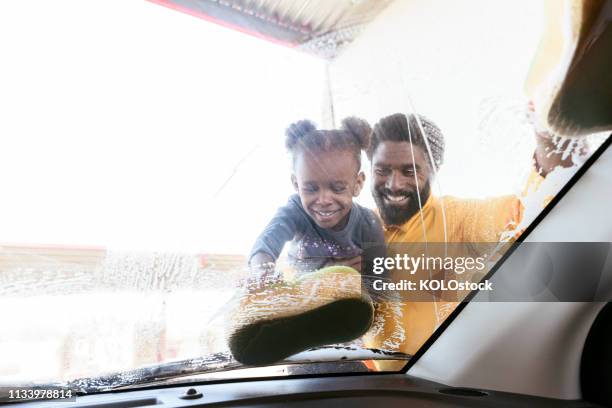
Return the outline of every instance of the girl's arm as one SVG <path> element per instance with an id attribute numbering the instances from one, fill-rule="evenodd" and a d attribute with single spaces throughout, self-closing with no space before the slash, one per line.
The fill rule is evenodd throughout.
<path id="1" fill-rule="evenodd" d="M 286 242 L 291 241 L 299 232 L 304 230 L 305 219 L 299 208 L 290 198 L 288 204 L 280 208 L 257 239 L 249 257 L 249 266 L 252 272 L 250 277 L 262 283 L 262 279 L 275 277 L 275 263 L 279 256 Z"/>

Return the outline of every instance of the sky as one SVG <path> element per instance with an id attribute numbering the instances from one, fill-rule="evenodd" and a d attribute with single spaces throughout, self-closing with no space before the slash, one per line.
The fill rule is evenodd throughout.
<path id="1" fill-rule="evenodd" d="M 269 43 L 145 1 L 127 0 L 103 1 L 62 0 L 56 1 L 0 1 L 0 113 L 0 172 L 3 176 L 0 243 L 99 246 L 111 249 L 233 253 L 247 251 L 265 222 L 292 191 L 284 145 L 284 129 L 292 122 L 306 117 L 321 122 L 324 66 L 322 61 L 294 50 Z"/>

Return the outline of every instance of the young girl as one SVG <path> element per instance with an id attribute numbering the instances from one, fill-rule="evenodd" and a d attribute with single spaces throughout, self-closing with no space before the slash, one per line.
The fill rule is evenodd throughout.
<path id="1" fill-rule="evenodd" d="M 371 130 L 367 122 L 356 118 L 343 119 L 341 128 L 337 130 L 318 130 L 312 122 L 305 120 L 292 124 L 286 131 L 286 146 L 292 157 L 292 182 L 297 194 L 292 195 L 285 206 L 280 208 L 256 241 L 249 258 L 249 265 L 259 276 L 257 280 L 273 277 L 275 264 L 286 242 L 291 241 L 288 257 L 298 275 L 316 270 L 330 264 L 343 264 L 355 267 L 364 274 L 370 274 L 365 269 L 374 256 L 385 256 L 384 238 L 381 223 L 375 213 L 353 202 L 353 197 L 358 197 L 366 178 L 361 169 L 361 151 L 368 147 Z"/>

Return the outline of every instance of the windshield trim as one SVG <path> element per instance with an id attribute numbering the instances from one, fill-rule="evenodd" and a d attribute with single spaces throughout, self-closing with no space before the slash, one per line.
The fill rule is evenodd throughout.
<path id="1" fill-rule="evenodd" d="M 205 374 L 209 374 L 261 367 L 246 366 L 234 360 L 229 352 L 220 352 L 201 357 L 157 364 L 126 371 L 122 371 L 94 377 L 86 377 L 62 383 L 61 386 L 76 391 L 79 395 L 119 390 L 140 389 L 158 382 L 161 387 L 166 381 L 179 378 Z M 299 365 L 370 360 L 410 360 L 412 356 L 404 353 L 351 346 L 336 345 L 320 347 L 311 349 L 265 367 L 270 367 L 286 365 Z M 226 379 L 207 380 L 197 379 L 193 381 L 177 382 L 171 385 L 178 385 L 197 382 L 209 383 L 213 381 L 225 381 Z M 332 353 L 343 352 L 342 356 L 334 355 L 325 356 L 320 353 Z M 341 375 L 345 373 L 330 373 L 334 375 Z"/>

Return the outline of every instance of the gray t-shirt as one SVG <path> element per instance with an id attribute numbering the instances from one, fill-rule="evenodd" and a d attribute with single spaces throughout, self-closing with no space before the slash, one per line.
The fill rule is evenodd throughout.
<path id="1" fill-rule="evenodd" d="M 319 227 L 305 211 L 298 195 L 296 194 L 290 197 L 286 205 L 278 209 L 275 215 L 258 238 L 249 257 L 249 261 L 256 253 L 263 252 L 277 260 L 286 242 L 291 241 L 291 245 L 289 249 L 289 259 L 299 272 L 303 273 L 313 271 L 322 267 L 328 260 L 336 258 L 350 258 L 362 255 L 362 275 L 370 275 L 371 268 L 370 264 L 373 257 L 384 257 L 386 254 L 383 230 L 378 216 L 372 211 L 353 202 L 346 226 L 341 230 L 336 231 Z"/>

